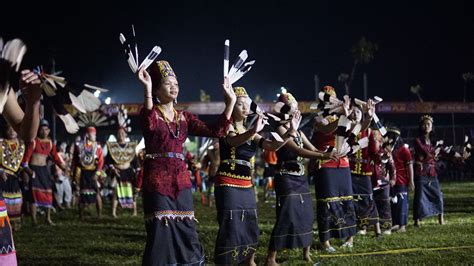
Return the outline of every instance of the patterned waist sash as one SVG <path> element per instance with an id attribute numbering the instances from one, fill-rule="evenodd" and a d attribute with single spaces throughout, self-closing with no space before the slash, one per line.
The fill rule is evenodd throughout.
<path id="1" fill-rule="evenodd" d="M 295 175 L 300 176 L 305 174 L 305 170 L 304 166 L 302 162 L 298 160 L 291 160 L 287 161 L 282 161 L 280 164 L 280 171 L 279 169 L 280 174 L 284 174 Z M 295 166 L 298 167 L 298 170 L 294 170 Z"/>
<path id="2" fill-rule="evenodd" d="M 224 159 L 226 160 L 222 160 L 221 163 L 232 164 L 237 164 L 249 167 L 250 168 L 252 168 L 252 164 L 248 161 L 243 160 L 239 159 Z"/>
<path id="3" fill-rule="evenodd" d="M 179 159 L 183 161 L 185 160 L 185 156 L 181 153 L 171 152 L 166 152 L 162 153 L 158 153 L 148 154 L 145 155 L 145 159 L 149 159 L 164 158 L 175 158 Z"/>

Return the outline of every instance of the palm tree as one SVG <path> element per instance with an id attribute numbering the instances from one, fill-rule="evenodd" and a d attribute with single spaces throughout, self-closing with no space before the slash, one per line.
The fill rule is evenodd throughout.
<path id="1" fill-rule="evenodd" d="M 201 89 L 200 92 L 200 101 L 203 102 L 210 102 L 211 98 L 210 95 L 208 95 L 205 91 Z"/>
<path id="2" fill-rule="evenodd" d="M 352 82 L 354 78 L 355 72 L 358 64 L 367 64 L 371 62 L 374 58 L 374 54 L 378 49 L 378 45 L 369 41 L 364 37 L 363 37 L 351 48 L 351 52 L 353 56 L 354 60 L 349 80 L 346 87 L 346 94 L 349 95 L 350 90 Z"/>
<path id="3" fill-rule="evenodd" d="M 468 84 L 474 80 L 474 74 L 469 72 L 465 73 L 463 73 L 462 77 L 464 81 L 463 101 L 464 102 L 466 102 L 466 96 L 467 88 Z"/>
<path id="4" fill-rule="evenodd" d="M 346 94 L 349 95 L 349 89 L 348 84 L 349 78 L 349 74 L 345 73 L 340 73 L 338 77 L 338 81 L 343 84 Z"/>
<path id="5" fill-rule="evenodd" d="M 420 93 L 422 89 L 422 87 L 418 84 L 416 85 L 414 85 L 410 87 L 410 91 L 417 96 L 420 102 L 423 102 L 423 98 L 422 100 Z"/>

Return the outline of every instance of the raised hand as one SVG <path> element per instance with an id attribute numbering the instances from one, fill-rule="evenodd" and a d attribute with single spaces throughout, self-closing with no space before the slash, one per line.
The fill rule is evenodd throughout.
<path id="1" fill-rule="evenodd" d="M 375 105 L 373 100 L 371 99 L 370 98 L 367 102 L 366 109 L 367 110 L 365 110 L 369 117 L 372 118 L 375 113 Z"/>
<path id="2" fill-rule="evenodd" d="M 228 77 L 224 77 L 224 81 L 223 86 L 225 102 L 226 104 L 230 104 L 235 103 L 237 98 L 235 93 L 231 85 Z"/>
<path id="3" fill-rule="evenodd" d="M 344 95 L 343 98 L 344 99 L 343 106 L 344 113 L 347 118 L 350 114 L 351 114 L 352 110 L 350 107 L 351 103 L 351 100 L 349 96 L 348 95 Z"/>
<path id="4" fill-rule="evenodd" d="M 140 82 L 144 87 L 146 91 L 147 94 L 148 92 L 150 96 L 151 95 L 152 85 L 152 81 L 150 76 L 146 69 L 142 68 L 137 72 L 137 77 Z"/>
<path id="5" fill-rule="evenodd" d="M 29 70 L 22 70 L 19 85 L 23 96 L 25 100 L 28 104 L 39 102 L 41 97 L 42 91 L 41 86 L 40 88 L 41 81 L 38 75 L 33 72 Z"/>
<path id="6" fill-rule="evenodd" d="M 264 119 L 263 114 L 258 114 L 258 117 L 256 122 L 255 123 L 255 124 L 252 129 L 254 133 L 257 133 L 261 131 L 262 130 L 263 130 L 265 123 L 264 124 Z"/>
<path id="7" fill-rule="evenodd" d="M 299 110 L 296 110 L 293 114 L 291 121 L 290 130 L 293 130 L 297 131 L 301 122 L 302 118 L 301 113 Z"/>

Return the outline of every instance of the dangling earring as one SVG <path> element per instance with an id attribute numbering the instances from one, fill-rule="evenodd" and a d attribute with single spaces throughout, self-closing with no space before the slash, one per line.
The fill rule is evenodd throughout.
<path id="1" fill-rule="evenodd" d="M 157 97 L 153 97 L 153 100 L 154 104 L 160 104 L 159 98 Z"/>
<path id="2" fill-rule="evenodd" d="M 176 97 L 174 100 L 174 104 L 177 104 L 178 103 Z"/>

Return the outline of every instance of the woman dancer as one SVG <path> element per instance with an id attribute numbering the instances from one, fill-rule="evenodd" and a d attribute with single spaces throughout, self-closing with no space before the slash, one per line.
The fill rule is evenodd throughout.
<path id="1" fill-rule="evenodd" d="M 140 112 L 146 149 L 143 182 L 143 199 L 147 237 L 145 250 L 142 263 L 148 265 L 180 264 L 193 265 L 200 265 L 204 263 L 204 253 L 196 231 L 190 178 L 184 160 L 183 145 L 189 135 L 212 137 L 220 137 L 224 135 L 230 123 L 231 114 L 236 98 L 227 80 L 224 81 L 224 92 L 226 106 L 217 125 L 212 127 L 199 120 L 195 115 L 185 111 L 176 111 L 175 105 L 179 90 L 178 80 L 175 73 L 167 61 L 158 61 L 150 66 L 150 74 L 144 69 L 139 70 L 138 78 L 144 87 L 144 107 Z"/>

